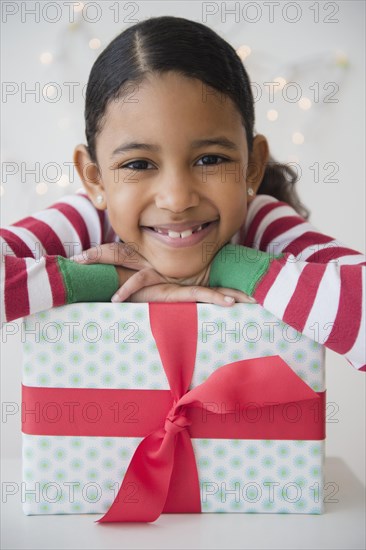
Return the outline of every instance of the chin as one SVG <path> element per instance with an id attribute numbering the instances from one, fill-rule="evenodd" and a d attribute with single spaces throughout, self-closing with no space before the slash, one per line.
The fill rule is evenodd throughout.
<path id="1" fill-rule="evenodd" d="M 159 273 L 165 277 L 170 278 L 178 279 L 187 278 L 193 277 L 195 275 L 205 267 L 203 266 L 199 269 L 195 269 L 190 265 L 185 264 L 184 268 L 176 265 L 162 266 L 159 269 L 159 266 L 155 266 L 155 268 Z"/>

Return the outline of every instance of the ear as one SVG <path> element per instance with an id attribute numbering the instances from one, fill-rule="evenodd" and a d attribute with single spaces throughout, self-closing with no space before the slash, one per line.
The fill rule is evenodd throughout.
<path id="1" fill-rule="evenodd" d="M 80 178 L 87 193 L 96 208 L 100 210 L 104 210 L 107 208 L 106 203 L 105 190 L 98 165 L 91 160 L 87 147 L 82 144 L 75 146 L 73 160 Z M 103 201 L 97 201 L 98 196 L 103 196 Z"/>
<path id="2" fill-rule="evenodd" d="M 246 176 L 247 184 L 247 190 L 250 186 L 254 192 L 252 196 L 248 196 L 248 204 L 252 201 L 262 181 L 269 156 L 269 147 L 266 139 L 262 134 L 257 134 L 254 139 L 252 152 L 250 153 L 248 161 L 248 167 Z"/>

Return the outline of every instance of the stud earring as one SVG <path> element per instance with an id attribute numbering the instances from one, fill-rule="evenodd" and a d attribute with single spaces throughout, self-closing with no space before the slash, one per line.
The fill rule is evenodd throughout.
<path id="1" fill-rule="evenodd" d="M 247 190 L 247 194 L 250 196 L 254 196 L 255 194 L 252 188 L 248 188 Z"/>
<path id="2" fill-rule="evenodd" d="M 100 204 L 104 201 L 103 195 L 99 195 L 96 197 L 96 201 L 99 205 Z"/>

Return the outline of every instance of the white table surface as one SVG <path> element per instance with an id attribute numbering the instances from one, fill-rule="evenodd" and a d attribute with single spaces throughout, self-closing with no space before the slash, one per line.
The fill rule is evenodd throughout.
<path id="1" fill-rule="evenodd" d="M 325 514 L 318 515 L 293 514 L 289 515 L 265 514 L 163 514 L 156 522 L 148 524 L 96 524 L 101 515 L 25 516 L 22 511 L 20 494 L 15 495 L 2 502 L 1 524 L 2 528 L 1 548 L 5 550 L 16 549 L 134 549 L 240 549 L 359 549 L 365 549 L 365 487 L 341 458 L 327 457 L 325 469 L 325 481 L 338 484 L 339 490 L 333 498 L 339 502 L 325 503 Z M 21 463 L 19 459 L 2 461 L 2 483 L 12 481 L 21 484 Z"/>

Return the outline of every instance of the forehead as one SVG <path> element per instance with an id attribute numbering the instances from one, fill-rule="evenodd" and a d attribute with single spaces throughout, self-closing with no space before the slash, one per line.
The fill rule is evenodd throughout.
<path id="1" fill-rule="evenodd" d="M 131 84 L 119 100 L 113 100 L 108 104 L 105 115 L 102 130 L 97 139 L 101 149 L 112 147 L 116 141 L 120 141 L 124 137 L 148 137 L 155 140 L 163 137 L 167 140 L 188 139 L 193 139 L 201 135 L 208 135 L 219 132 L 229 134 L 232 139 L 245 140 L 245 132 L 239 112 L 231 98 L 210 87 L 198 79 L 191 79 L 174 72 L 168 72 L 161 75 L 151 75 L 139 85 Z"/>

